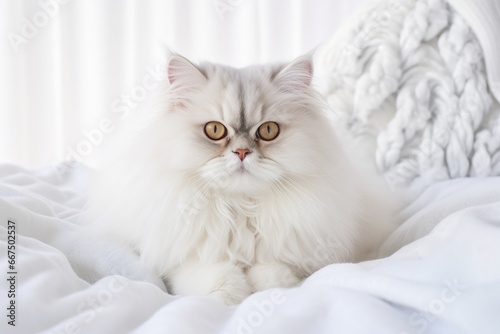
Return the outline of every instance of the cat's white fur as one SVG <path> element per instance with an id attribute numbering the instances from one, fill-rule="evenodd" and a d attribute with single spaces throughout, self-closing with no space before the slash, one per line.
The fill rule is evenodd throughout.
<path id="1" fill-rule="evenodd" d="M 363 259 L 369 250 L 378 245 L 386 234 L 389 226 L 387 213 L 346 154 L 325 113 L 326 105 L 311 85 L 313 66 L 309 57 L 301 57 L 288 65 L 258 66 L 238 69 L 207 63 L 196 66 L 181 56 L 172 54 L 168 63 L 168 78 L 155 108 L 140 112 L 152 116 L 135 131 L 122 131 L 111 148 L 117 158 L 100 172 L 92 198 L 89 218 L 96 228 L 126 242 L 138 252 L 145 263 L 159 272 L 165 279 L 173 293 L 208 295 L 236 304 L 253 292 L 268 288 L 295 286 L 315 271 L 329 264 Z M 204 134 L 204 124 L 216 120 L 227 127 L 229 137 L 220 141 L 212 141 Z M 257 127 L 267 121 L 277 122 L 281 132 L 276 139 L 268 142 L 256 138 Z M 233 150 L 246 147 L 252 151 L 242 162 Z"/>

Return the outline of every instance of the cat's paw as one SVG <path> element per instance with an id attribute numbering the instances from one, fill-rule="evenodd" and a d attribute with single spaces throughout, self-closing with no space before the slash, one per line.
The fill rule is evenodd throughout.
<path id="1" fill-rule="evenodd" d="M 216 287 L 208 295 L 213 298 L 221 301 L 228 305 L 232 305 L 241 303 L 247 297 L 252 293 L 252 289 L 243 274 L 243 277 L 233 277 L 229 278 Z"/>
<path id="2" fill-rule="evenodd" d="M 202 264 L 198 263 L 185 264 L 171 272 L 169 279 L 172 289 L 175 294 L 196 295 L 206 295 L 223 302 L 229 305 L 241 303 L 244 299 L 252 293 L 252 289 L 242 269 L 234 264 L 228 263 Z"/>
<path id="3" fill-rule="evenodd" d="M 270 263 L 266 264 L 258 263 L 249 268 L 247 274 L 249 283 L 251 284 L 255 291 L 259 291 L 277 287 L 288 288 L 299 285 L 301 281 L 292 270 L 289 266 L 281 263 Z"/>

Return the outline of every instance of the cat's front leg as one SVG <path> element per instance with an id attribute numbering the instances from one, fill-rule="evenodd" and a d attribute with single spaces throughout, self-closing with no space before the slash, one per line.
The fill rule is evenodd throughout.
<path id="1" fill-rule="evenodd" d="M 276 262 L 274 263 L 257 263 L 248 269 L 247 275 L 249 283 L 252 285 L 254 291 L 261 291 L 266 289 L 279 287 L 288 288 L 299 285 L 301 281 L 290 267 L 282 263 Z"/>
<path id="2" fill-rule="evenodd" d="M 235 264 L 229 263 L 216 263 L 206 264 L 198 262 L 187 262 L 169 271 L 168 276 L 169 285 L 175 294 L 188 295 L 206 295 L 222 301 L 229 305 L 242 302 L 247 296 L 251 294 L 252 290 L 242 269 Z"/>

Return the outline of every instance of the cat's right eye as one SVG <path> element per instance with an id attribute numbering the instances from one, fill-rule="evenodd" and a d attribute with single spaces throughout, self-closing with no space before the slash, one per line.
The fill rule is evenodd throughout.
<path id="1" fill-rule="evenodd" d="M 212 121 L 205 124 L 204 130 L 207 137 L 213 140 L 218 140 L 222 139 L 227 136 L 227 130 L 225 126 L 222 123 L 214 121 Z"/>

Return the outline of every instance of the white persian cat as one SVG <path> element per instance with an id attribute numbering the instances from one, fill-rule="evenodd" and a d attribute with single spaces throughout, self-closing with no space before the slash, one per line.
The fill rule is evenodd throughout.
<path id="1" fill-rule="evenodd" d="M 387 211 L 362 177 L 356 166 L 360 164 L 351 162 L 326 115 L 327 105 L 312 86 L 313 64 L 310 57 L 304 56 L 286 65 L 269 66 L 254 66 L 238 69 L 208 63 L 197 65 L 178 55 L 170 54 L 164 91 L 155 107 L 140 113 L 152 116 L 136 131 L 123 131 L 111 148 L 119 157 L 100 172 L 91 202 L 91 219 L 95 227 L 125 242 L 139 253 L 144 263 L 158 272 L 174 294 L 210 295 L 229 304 L 240 302 L 252 292 L 274 287 L 293 287 L 317 270 L 329 264 L 362 260 L 386 235 L 390 226 Z"/>

